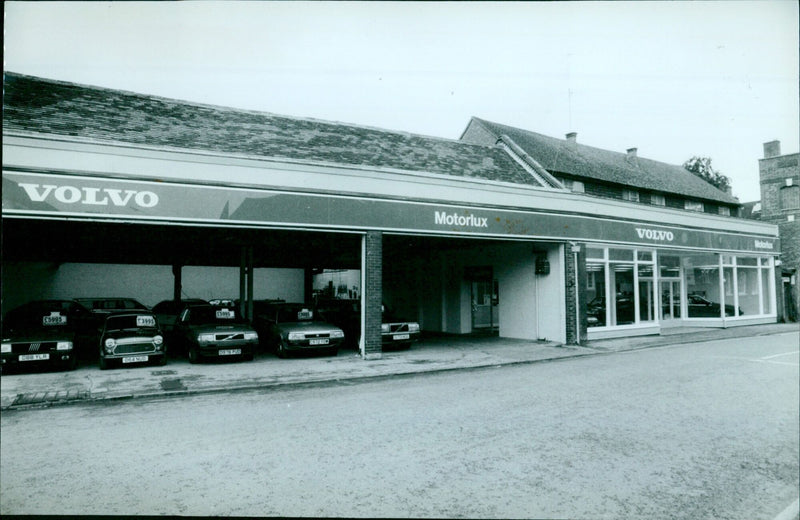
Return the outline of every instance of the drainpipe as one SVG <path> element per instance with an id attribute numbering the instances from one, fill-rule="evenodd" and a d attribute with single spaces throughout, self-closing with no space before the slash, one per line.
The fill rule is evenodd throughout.
<path id="1" fill-rule="evenodd" d="M 580 307 L 578 261 L 578 255 L 580 251 L 580 245 L 571 242 L 570 244 L 574 262 L 575 270 L 575 308 L 576 345 L 580 346 Z"/>

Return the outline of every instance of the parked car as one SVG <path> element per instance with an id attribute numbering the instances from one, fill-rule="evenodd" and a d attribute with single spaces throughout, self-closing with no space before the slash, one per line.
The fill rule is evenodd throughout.
<path id="1" fill-rule="evenodd" d="M 346 299 L 325 299 L 318 301 L 315 308 L 323 319 L 342 328 L 345 334 L 345 343 L 352 347 L 357 347 L 360 337 L 361 326 L 360 319 L 360 300 Z M 400 348 L 409 348 L 420 336 L 420 327 L 418 322 L 405 320 L 399 317 L 384 304 L 382 308 L 382 322 L 381 326 L 382 344 L 383 349 Z"/>
<path id="2" fill-rule="evenodd" d="M 404 320 L 397 316 L 383 304 L 382 309 L 382 323 L 381 327 L 382 339 L 382 346 L 384 349 L 397 348 L 409 348 L 411 344 L 419 339 L 420 333 L 420 325 L 416 322 Z"/>
<path id="3" fill-rule="evenodd" d="M 280 357 L 286 357 L 291 351 L 320 351 L 332 355 L 336 355 L 345 338 L 344 330 L 332 324 L 322 321 L 315 317 L 313 306 L 300 303 L 260 302 L 254 302 L 254 325 L 262 340 L 262 345 L 272 350 Z"/>
<path id="4" fill-rule="evenodd" d="M 29 302 L 10 311 L 5 315 L 2 326 L 2 339 L 1 356 L 3 371 L 18 367 L 57 367 L 70 370 L 75 368 L 77 363 L 77 344 L 82 336 L 88 336 L 89 311 L 76 302 L 67 300 L 40 300 Z"/>
<path id="5" fill-rule="evenodd" d="M 207 302 L 214 306 L 222 307 L 233 308 L 237 307 L 238 300 L 234 299 L 212 299 Z"/>
<path id="6" fill-rule="evenodd" d="M 200 299 L 182 299 L 178 300 L 165 300 L 160 302 L 153 307 L 152 311 L 156 316 L 160 327 L 169 342 L 176 321 L 179 316 L 188 305 L 208 304 L 207 301 Z"/>
<path id="7" fill-rule="evenodd" d="M 153 363 L 159 365 L 165 365 L 167 360 L 164 338 L 155 315 L 149 311 L 124 311 L 106 314 L 101 332 L 98 338 L 99 356 L 99 365 L 101 369 L 106 369 L 112 364 L 119 363 L 123 366 L 131 364 L 142 364 Z"/>
<path id="8" fill-rule="evenodd" d="M 94 297 L 90 298 L 75 298 L 76 301 L 92 312 L 103 313 L 107 313 L 117 311 L 140 310 L 149 310 L 148 307 L 134 299 L 124 297 L 120 298 L 112 297 Z"/>
<path id="9" fill-rule="evenodd" d="M 209 304 L 191 304 L 186 306 L 175 323 L 173 333 L 174 340 L 177 346 L 187 352 L 190 362 L 196 363 L 205 358 L 212 357 L 227 358 L 235 356 L 245 360 L 253 360 L 254 352 L 259 342 L 259 337 L 257 333 L 244 318 L 240 317 L 236 309 L 213 306 Z"/>
<path id="10" fill-rule="evenodd" d="M 698 294 L 689 294 L 687 297 L 688 317 L 692 318 L 697 317 L 713 317 L 717 318 L 721 317 L 721 307 L 719 303 L 713 302 Z M 735 307 L 732 305 L 725 305 L 725 317 L 731 317 L 735 316 Z M 740 316 L 744 314 L 740 307 L 738 315 Z"/>

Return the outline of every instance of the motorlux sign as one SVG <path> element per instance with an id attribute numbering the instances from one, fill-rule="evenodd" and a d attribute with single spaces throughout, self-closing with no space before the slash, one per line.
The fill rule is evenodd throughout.
<path id="1" fill-rule="evenodd" d="M 388 232 L 603 243 L 720 251 L 744 251 L 777 254 L 781 246 L 775 236 L 726 232 L 619 219 L 612 216 L 436 203 L 321 193 L 291 192 L 268 189 L 207 185 L 185 182 L 124 179 L 91 175 L 18 171 L 6 168 L 2 178 L 2 208 L 4 217 L 137 221 L 149 221 L 167 224 L 292 228 L 352 231 L 380 230 Z"/>
<path id="2" fill-rule="evenodd" d="M 488 228 L 488 217 L 477 217 L 471 213 L 467 215 L 461 215 L 455 212 L 450 215 L 443 211 L 435 211 L 435 224 L 440 225 L 481 228 Z"/>

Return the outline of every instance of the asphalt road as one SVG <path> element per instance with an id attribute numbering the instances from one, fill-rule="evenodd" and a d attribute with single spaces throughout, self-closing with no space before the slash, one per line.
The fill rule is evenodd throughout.
<path id="1" fill-rule="evenodd" d="M 797 499 L 800 468 L 800 379 L 798 375 L 798 333 L 657 348 L 554 362 L 345 384 L 4 412 L 0 418 L 0 514 L 132 514 L 389 517 L 442 517 L 772 519 Z"/>

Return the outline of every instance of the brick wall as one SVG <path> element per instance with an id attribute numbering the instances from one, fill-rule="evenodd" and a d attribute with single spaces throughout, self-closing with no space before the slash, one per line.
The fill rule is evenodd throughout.
<path id="1" fill-rule="evenodd" d="M 575 256 L 571 249 L 571 245 L 567 244 L 564 248 L 566 310 L 566 344 L 578 344 L 587 337 L 586 309 L 586 294 L 585 289 L 587 281 L 585 266 L 585 244 L 581 244 L 576 267 Z M 576 303 L 580 309 L 579 314 L 576 321 Z M 578 268 L 578 281 L 576 286 L 575 273 Z"/>
<path id="2" fill-rule="evenodd" d="M 795 270 L 795 285 L 791 287 L 791 298 L 794 303 L 794 313 L 800 310 L 800 265 L 800 208 L 783 208 L 781 204 L 781 192 L 787 188 L 789 178 L 792 186 L 800 186 L 800 154 L 780 155 L 780 147 L 778 142 L 765 143 L 765 150 L 767 157 L 759 160 L 759 167 L 761 194 L 761 220 L 778 225 L 781 243 L 781 267 L 776 269 L 779 278 L 782 270 Z M 779 312 L 783 311 L 783 297 L 781 293 L 782 283 L 778 283 L 778 300 Z M 795 221 L 789 221 L 792 216 Z"/>
<path id="3" fill-rule="evenodd" d="M 380 359 L 382 355 L 381 334 L 382 310 L 382 251 L 383 240 L 382 233 L 377 231 L 368 231 L 365 237 L 366 243 L 365 286 L 363 290 L 363 304 L 365 308 L 365 323 L 364 332 L 365 346 L 364 359 Z"/>

